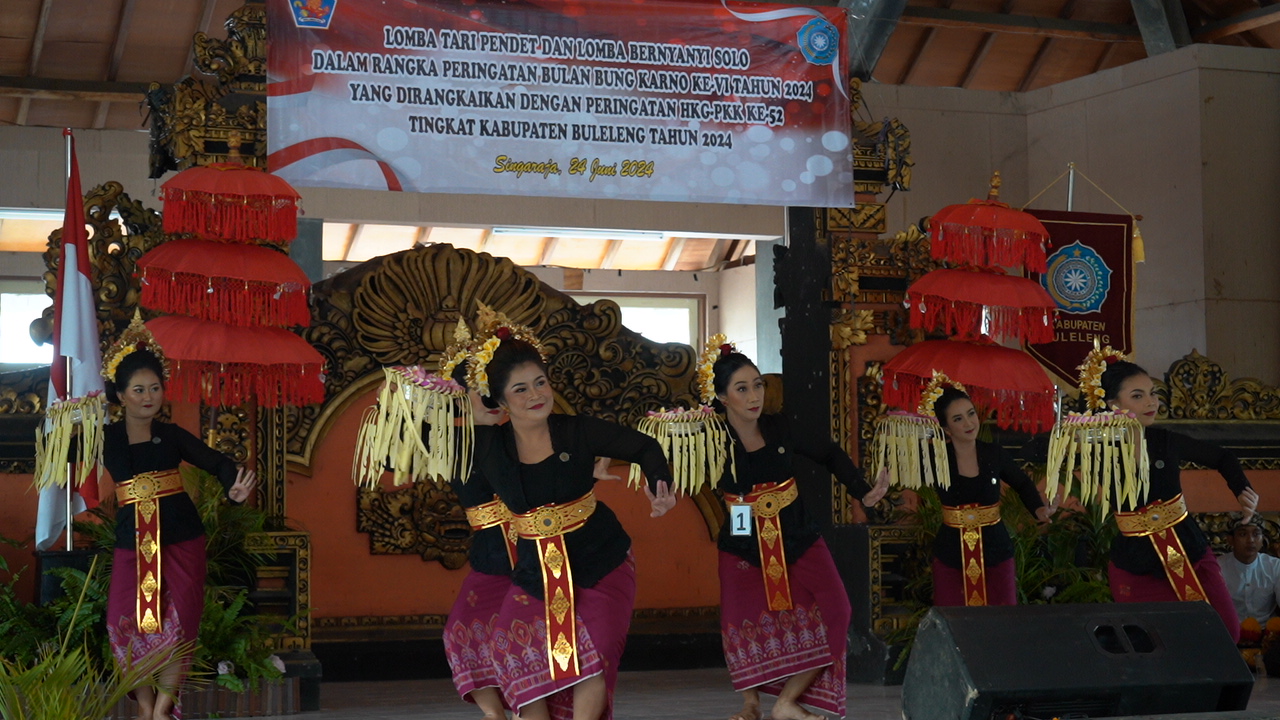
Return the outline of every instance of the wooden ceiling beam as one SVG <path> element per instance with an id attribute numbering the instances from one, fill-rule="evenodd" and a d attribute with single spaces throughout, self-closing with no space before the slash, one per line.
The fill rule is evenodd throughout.
<path id="1" fill-rule="evenodd" d="M 1026 92 L 1032 89 L 1039 75 L 1044 68 L 1053 49 L 1056 38 L 1050 37 L 1043 40 L 1032 62 L 1018 87 L 1018 92 Z M 1070 21 L 1076 6 L 1076 0 L 1067 0 L 1059 11 L 1059 18 Z"/>
<path id="2" fill-rule="evenodd" d="M 959 87 L 968 88 L 975 78 L 979 69 L 986 58 L 997 36 L 995 33 L 987 32 L 984 36 L 978 48 L 971 58 Z M 1003 0 L 1000 12 L 1002 14 L 1009 14 L 1012 10 L 1014 0 Z"/>
<path id="3" fill-rule="evenodd" d="M 674 271 L 682 256 L 686 240 L 682 237 L 669 238 L 666 254 L 663 261 L 662 270 L 667 271 Z"/>
<path id="4" fill-rule="evenodd" d="M 42 0 L 28 61 L 27 77 L 34 76 L 36 72 L 42 52 L 44 39 L 52 6 L 52 0 Z M 25 125 L 29 111 L 31 97 L 22 97 L 15 120 L 17 125 Z"/>
<path id="5" fill-rule="evenodd" d="M 112 47 L 110 61 L 105 80 L 114 82 L 118 76 L 120 66 L 130 31 L 137 0 L 125 0 L 122 6 Z M 97 110 L 93 126 L 96 129 L 102 129 L 105 125 L 110 106 L 110 101 L 100 101 Z"/>
<path id="6" fill-rule="evenodd" d="M 909 84 L 913 78 L 920 64 L 920 59 L 932 43 L 936 33 L 936 28 L 932 27 L 928 27 L 917 44 L 912 54 L 904 68 L 896 85 Z"/>
<path id="7" fill-rule="evenodd" d="M 1198 42 L 1212 42 L 1226 37 L 1269 26 L 1280 22 L 1280 3 L 1257 8 L 1229 17 L 1206 24 L 1192 32 L 1192 37 Z"/>
<path id="8" fill-rule="evenodd" d="M 991 33 L 1020 34 L 1067 39 L 1133 43 L 1142 41 L 1139 29 L 1135 26 L 1037 16 L 1005 14 L 933 7 L 907 6 L 898 22 L 904 25 L 984 31 Z"/>
<path id="9" fill-rule="evenodd" d="M 143 99 L 148 88 L 149 83 L 133 82 L 109 82 L 6 76 L 0 76 L 0 97 L 15 97 L 27 99 L 84 101 L 97 102 L 120 102 L 139 101 Z"/>

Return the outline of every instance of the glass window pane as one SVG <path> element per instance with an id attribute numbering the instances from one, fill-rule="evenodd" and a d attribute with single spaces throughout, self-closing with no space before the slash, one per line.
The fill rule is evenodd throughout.
<path id="1" fill-rule="evenodd" d="M 31 340 L 29 328 L 31 322 L 40 317 L 43 311 L 52 304 L 52 300 L 44 294 L 4 293 L 0 295 L 0 363 L 13 364 L 47 364 L 51 362 L 52 350 L 49 345 L 39 346 Z"/>

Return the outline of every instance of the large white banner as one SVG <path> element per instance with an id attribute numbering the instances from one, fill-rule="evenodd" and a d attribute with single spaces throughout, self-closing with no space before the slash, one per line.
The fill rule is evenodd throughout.
<path id="1" fill-rule="evenodd" d="M 854 203 L 844 10 L 720 0 L 546 0 L 508 5 L 470 0 L 367 2 L 348 0 L 269 0 L 268 123 L 269 169 L 295 185 L 404 191 L 809 206 L 848 206 Z"/>

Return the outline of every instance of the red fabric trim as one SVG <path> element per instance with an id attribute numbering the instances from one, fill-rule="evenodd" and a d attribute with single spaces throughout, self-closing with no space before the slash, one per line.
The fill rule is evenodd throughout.
<path id="1" fill-rule="evenodd" d="M 965 382 L 966 389 L 976 405 L 995 414 L 997 425 L 1002 428 L 1019 430 L 1031 433 L 1047 432 L 1053 427 L 1055 416 L 1055 393 L 1052 389 L 1047 392 L 1025 391 L 984 387 L 971 382 Z M 922 392 L 931 379 L 895 371 L 885 368 L 883 398 L 887 406 L 902 408 L 914 408 L 918 405 Z"/>
<path id="2" fill-rule="evenodd" d="M 164 202 L 163 225 L 166 233 L 193 235 L 205 239 L 253 243 L 264 241 L 276 243 L 290 242 L 297 237 L 297 198 L 265 195 L 217 194 L 172 187 L 161 187 L 161 197 Z"/>
<path id="3" fill-rule="evenodd" d="M 910 324 L 912 328 L 943 332 L 962 340 L 979 340 L 983 334 L 982 325 L 984 307 L 989 311 L 989 325 L 985 334 L 994 338 L 1011 338 L 1026 343 L 1043 343 L 1052 342 L 1054 337 L 1053 318 L 1054 312 L 1051 308 L 1023 308 L 1003 306 L 986 306 L 980 303 L 956 301 L 937 295 L 914 295 L 908 292 L 910 307 Z"/>
<path id="4" fill-rule="evenodd" d="M 1006 229 L 995 229 L 945 222 L 930 227 L 931 245 L 931 254 L 934 259 L 944 259 L 955 264 L 984 267 L 998 266 L 1005 267 L 1021 266 L 1036 272 L 1045 272 L 1046 267 L 1045 236 L 1020 230 Z"/>
<path id="5" fill-rule="evenodd" d="M 171 358 L 174 373 L 165 390 L 175 399 L 194 402 L 202 399 L 209 405 L 235 405 L 254 399 L 261 407 L 276 407 L 280 405 L 304 405 L 322 402 L 324 398 L 324 386 L 321 377 L 322 363 L 294 365 L 286 367 L 244 363 L 223 364 L 209 361 L 175 360 Z"/>
<path id="6" fill-rule="evenodd" d="M 220 277 L 208 277 L 151 267 L 143 269 L 141 304 L 146 308 L 240 326 L 267 326 L 285 327 L 309 325 L 310 316 L 306 287 L 295 283 L 271 283 Z"/>
<path id="7" fill-rule="evenodd" d="M 267 159 L 268 167 L 276 171 L 309 157 L 333 150 L 348 149 L 367 153 L 378 165 L 384 176 L 388 191 L 403 191 L 403 186 L 391 166 L 376 155 L 358 143 L 342 138 L 327 137 L 307 140 L 287 147 L 270 154 Z"/>

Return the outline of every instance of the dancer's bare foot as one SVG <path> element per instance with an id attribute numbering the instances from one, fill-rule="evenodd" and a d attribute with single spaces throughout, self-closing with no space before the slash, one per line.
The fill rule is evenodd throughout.
<path id="1" fill-rule="evenodd" d="M 821 716 L 809 712 L 797 703 L 779 698 L 771 710 L 771 720 L 826 720 Z"/>
<path id="2" fill-rule="evenodd" d="M 761 720 L 762 716 L 760 710 L 758 700 L 753 703 L 749 701 L 744 703 L 744 707 L 738 712 L 731 716 L 728 720 Z"/>

